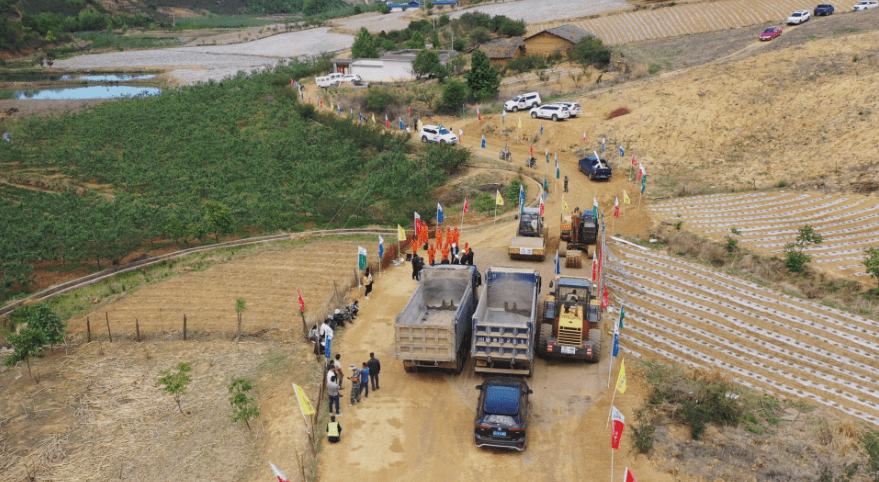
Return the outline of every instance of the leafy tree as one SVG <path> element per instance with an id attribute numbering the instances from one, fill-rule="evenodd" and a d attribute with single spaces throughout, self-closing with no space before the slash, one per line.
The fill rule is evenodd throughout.
<path id="1" fill-rule="evenodd" d="M 215 237 L 218 243 L 220 234 L 227 235 L 234 233 L 234 220 L 229 207 L 221 203 L 214 201 L 205 201 L 203 204 L 205 211 L 204 217 L 206 230 L 215 234 Z"/>
<path id="2" fill-rule="evenodd" d="M 172 215 L 168 218 L 168 222 L 164 231 L 166 236 L 170 239 L 178 243 L 182 241 L 186 243 L 187 229 L 176 215 Z"/>
<path id="3" fill-rule="evenodd" d="M 528 187 L 522 181 L 518 179 L 513 179 L 507 188 L 504 196 L 506 200 L 508 205 L 513 206 L 518 206 L 520 185 L 525 192 L 527 200 L 527 195 Z"/>
<path id="4" fill-rule="evenodd" d="M 198 223 L 190 223 L 187 227 L 187 231 L 189 236 L 197 239 L 200 241 L 204 240 L 208 233 L 208 231 L 204 224 Z"/>
<path id="5" fill-rule="evenodd" d="M 495 208 L 495 197 L 488 193 L 482 192 L 474 201 L 474 209 L 478 212 L 488 213 Z"/>
<path id="6" fill-rule="evenodd" d="M 379 42 L 379 46 L 382 50 L 386 52 L 395 50 L 397 47 L 396 43 L 392 40 L 390 39 L 381 39 Z"/>
<path id="7" fill-rule="evenodd" d="M 464 39 L 458 38 L 453 41 L 453 50 L 460 52 L 464 50 L 466 47 L 466 42 Z"/>
<path id="8" fill-rule="evenodd" d="M 425 49 L 425 38 L 420 32 L 416 31 L 412 35 L 408 41 L 403 45 L 407 49 Z"/>
<path id="9" fill-rule="evenodd" d="M 491 39 L 491 32 L 487 28 L 483 27 L 474 27 L 470 32 L 469 37 L 472 44 L 481 44 L 487 42 Z"/>
<path id="10" fill-rule="evenodd" d="M 870 247 L 865 250 L 866 256 L 862 263 L 866 269 L 866 273 L 877 280 L 877 283 L 879 283 L 879 248 L 874 247 Z"/>
<path id="11" fill-rule="evenodd" d="M 178 406 L 180 413 L 185 413 L 182 411 L 181 400 L 186 393 L 186 389 L 192 380 L 191 371 L 191 363 L 187 362 L 179 362 L 176 368 L 176 373 L 172 373 L 171 369 L 165 370 L 160 372 L 161 377 L 157 381 L 156 385 L 161 386 L 163 391 L 171 395 L 174 399 Z"/>
<path id="12" fill-rule="evenodd" d="M 329 4 L 327 0 L 305 0 L 303 7 L 303 13 L 306 15 L 317 15 L 324 12 L 328 8 Z"/>
<path id="13" fill-rule="evenodd" d="M 466 83 L 454 80 L 448 83 L 444 88 L 440 107 L 447 112 L 452 113 L 457 112 L 466 101 L 468 97 L 468 88 Z"/>
<path id="14" fill-rule="evenodd" d="M 596 37 L 585 37 L 570 51 L 569 56 L 571 60 L 577 61 L 585 65 L 594 65 L 600 68 L 606 67 L 610 61 L 611 51 L 605 47 L 601 40 Z"/>
<path id="15" fill-rule="evenodd" d="M 485 101 L 495 96 L 499 92 L 500 80 L 500 75 L 497 69 L 491 67 L 490 62 L 485 53 L 480 50 L 475 50 L 471 58 L 471 70 L 466 74 L 467 84 L 476 99 L 480 101 Z"/>
<path id="16" fill-rule="evenodd" d="M 387 106 L 398 104 L 398 99 L 393 93 L 386 89 L 376 88 L 369 88 L 364 98 L 364 103 L 367 109 L 374 111 L 383 111 Z"/>
<path id="17" fill-rule="evenodd" d="M 362 27 L 358 33 L 352 46 L 352 56 L 355 58 L 378 58 L 380 57 L 375 40 L 365 27 Z"/>
<path id="18" fill-rule="evenodd" d="M 246 300 L 242 297 L 236 298 L 236 304 L 235 309 L 237 316 L 238 328 L 238 332 L 237 339 L 240 340 L 241 333 L 242 317 L 242 313 L 247 310 L 246 307 Z"/>
<path id="19" fill-rule="evenodd" d="M 823 243 L 823 237 L 810 226 L 807 225 L 798 229 L 798 235 L 794 242 L 786 244 L 784 250 L 787 267 L 793 272 L 802 272 L 805 268 L 805 264 L 811 261 L 811 257 L 803 252 L 806 247 L 813 244 L 816 245 Z"/>
<path id="20" fill-rule="evenodd" d="M 28 373 L 34 382 L 38 383 L 31 370 L 30 359 L 34 357 L 39 358 L 45 357 L 45 350 L 53 345 L 64 341 L 64 331 L 65 325 L 54 311 L 44 305 L 33 305 L 19 308 L 10 315 L 13 326 L 21 326 L 17 333 L 11 333 L 7 336 L 7 340 L 14 350 L 12 354 L 8 356 L 5 362 L 6 366 L 13 366 L 21 361 L 26 362 Z"/>
<path id="21" fill-rule="evenodd" d="M 449 70 L 440 62 L 439 57 L 436 51 L 423 49 L 417 55 L 413 63 L 413 71 L 420 77 L 424 77 L 432 75 L 436 77 L 442 82 L 449 74 Z"/>
<path id="22" fill-rule="evenodd" d="M 232 406 L 233 414 L 231 418 L 233 422 L 244 421 L 249 429 L 252 430 L 248 422 L 260 416 L 260 411 L 253 398 L 246 395 L 253 387 L 250 381 L 239 378 L 233 380 L 228 388 L 230 394 L 229 401 Z"/>
<path id="23" fill-rule="evenodd" d="M 442 27 L 449 24 L 450 22 L 450 18 L 447 14 L 443 13 L 439 18 L 437 22 L 438 27 Z"/>

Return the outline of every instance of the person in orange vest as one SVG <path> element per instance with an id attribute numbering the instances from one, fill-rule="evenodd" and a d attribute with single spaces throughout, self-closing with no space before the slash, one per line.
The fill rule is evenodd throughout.
<path id="1" fill-rule="evenodd" d="M 446 243 L 450 244 L 454 242 L 452 238 L 452 234 L 451 227 L 447 227 L 446 230 L 445 235 Z"/>
<path id="2" fill-rule="evenodd" d="M 420 242 L 421 245 L 425 245 L 428 243 L 429 237 L 429 229 L 427 225 L 423 224 L 421 233 Z"/>
<path id="3" fill-rule="evenodd" d="M 456 226 L 453 230 L 452 236 L 453 238 L 453 243 L 456 243 L 456 245 L 459 241 L 459 236 L 460 234 L 457 227 Z"/>
<path id="4" fill-rule="evenodd" d="M 427 251 L 428 253 L 428 263 L 431 267 L 435 264 L 435 260 L 436 250 L 434 246 L 435 245 L 431 243 Z"/>
<path id="5" fill-rule="evenodd" d="M 413 238 L 411 242 L 412 254 L 413 259 L 417 255 L 418 245 L 418 241 L 417 236 Z"/>
<path id="6" fill-rule="evenodd" d="M 446 243 L 442 248 L 442 259 L 441 264 L 449 264 L 450 243 Z"/>
<path id="7" fill-rule="evenodd" d="M 443 233 L 442 228 L 441 226 L 437 226 L 436 233 L 436 241 L 437 247 L 442 247 L 443 245 Z"/>

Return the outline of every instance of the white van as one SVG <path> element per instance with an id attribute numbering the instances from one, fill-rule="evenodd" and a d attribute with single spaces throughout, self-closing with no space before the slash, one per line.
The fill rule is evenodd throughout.
<path id="1" fill-rule="evenodd" d="M 330 73 L 329 75 L 315 78 L 316 83 L 318 87 L 322 87 L 326 88 L 338 84 L 345 75 L 346 74 L 340 73 Z"/>

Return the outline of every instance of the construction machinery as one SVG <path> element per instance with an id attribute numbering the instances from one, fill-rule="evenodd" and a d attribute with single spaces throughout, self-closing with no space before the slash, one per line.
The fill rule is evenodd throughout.
<path id="1" fill-rule="evenodd" d="M 551 291 L 544 298 L 544 314 L 539 330 L 537 345 L 537 356 L 549 358 L 563 358 L 583 360 L 594 363 L 599 362 L 601 356 L 602 312 L 599 299 L 592 294 L 592 285 L 589 279 L 574 277 L 558 276 L 550 284 Z"/>
<path id="2" fill-rule="evenodd" d="M 582 265 L 580 258 L 580 251 L 585 252 L 588 257 L 588 246 L 596 244 L 598 236 L 598 224 L 595 219 L 593 211 L 582 211 L 577 206 L 571 215 L 562 214 L 560 223 L 559 248 L 559 255 L 566 258 L 566 266 L 578 268 Z"/>
<path id="3" fill-rule="evenodd" d="M 508 252 L 511 259 L 533 260 L 544 261 L 546 252 L 546 229 L 544 223 L 544 219 L 537 207 L 524 207 L 519 216 L 519 223 L 516 235 L 511 240 Z"/>
<path id="4" fill-rule="evenodd" d="M 475 360 L 475 371 L 485 373 L 513 374 L 530 376 L 533 372 L 534 339 L 539 307 L 538 298 L 541 286 L 541 278 L 538 271 L 533 269 L 490 267 L 485 270 L 485 281 L 477 308 L 472 318 L 472 328 L 473 336 L 471 355 Z"/>
<path id="5" fill-rule="evenodd" d="M 474 266 L 462 265 L 434 265 L 423 269 L 421 282 L 404 308 L 395 318 L 395 357 L 402 360 L 405 372 L 413 372 L 421 368 L 438 368 L 460 373 L 467 360 L 472 316 L 477 303 L 476 289 L 481 283 L 481 276 Z"/>

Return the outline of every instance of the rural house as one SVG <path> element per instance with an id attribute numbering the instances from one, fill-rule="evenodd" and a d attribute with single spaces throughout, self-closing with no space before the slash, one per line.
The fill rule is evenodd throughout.
<path id="1" fill-rule="evenodd" d="M 370 82 L 395 82 L 417 80 L 412 68 L 412 64 L 420 50 L 414 49 L 408 49 L 399 51 L 387 52 L 377 59 L 361 59 L 339 58 L 333 59 L 333 72 L 347 73 L 360 76 L 363 81 Z M 451 50 L 437 50 L 440 62 L 445 65 L 458 52 Z"/>
<path id="2" fill-rule="evenodd" d="M 570 50 L 585 37 L 594 37 L 594 35 L 582 29 L 581 29 L 568 24 L 544 30 L 528 37 L 524 38 L 525 50 L 526 55 L 534 55 L 547 56 L 556 52 L 564 53 Z"/>
<path id="3" fill-rule="evenodd" d="M 490 61 L 492 66 L 505 66 L 508 61 L 524 55 L 525 48 L 525 44 L 522 37 L 514 37 L 507 39 L 496 39 L 481 45 L 477 48 L 484 52 Z"/>

